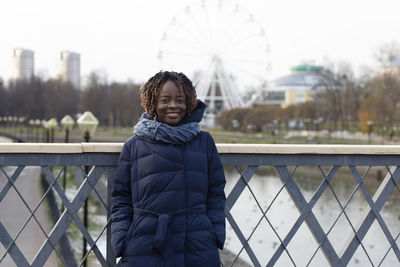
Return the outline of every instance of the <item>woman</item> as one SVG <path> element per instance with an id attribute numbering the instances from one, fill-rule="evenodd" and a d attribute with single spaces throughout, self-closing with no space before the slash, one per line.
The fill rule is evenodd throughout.
<path id="1" fill-rule="evenodd" d="M 141 88 L 141 103 L 146 111 L 134 128 L 134 135 L 124 144 L 114 182 L 112 212 L 112 246 L 117 257 L 122 257 L 122 266 L 219 266 L 220 262 L 218 248 L 222 250 L 225 238 L 225 196 L 224 192 L 225 178 L 222 165 L 213 140 L 209 133 L 201 131 L 199 125 L 205 109 L 205 104 L 196 99 L 196 93 L 191 81 L 182 73 L 164 71 L 158 73 L 147 81 Z"/>

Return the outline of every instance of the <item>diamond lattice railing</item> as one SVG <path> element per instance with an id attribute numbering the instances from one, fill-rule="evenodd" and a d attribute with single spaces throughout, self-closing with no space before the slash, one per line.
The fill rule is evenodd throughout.
<path id="1" fill-rule="evenodd" d="M 399 187 L 400 171 L 397 164 L 400 160 L 400 155 L 326 155 L 310 154 L 294 155 L 221 153 L 227 176 L 227 200 L 225 209 L 227 220 L 227 234 L 226 251 L 231 251 L 230 259 L 224 262 L 225 266 L 298 266 L 319 266 L 323 265 L 344 266 L 350 265 L 393 266 L 400 262 L 399 240 L 400 230 L 400 191 Z M 116 262 L 110 246 L 110 200 L 113 179 L 118 161 L 118 153 L 46 154 L 0 154 L 0 211 L 9 211 L 8 199 L 12 194 L 24 215 L 18 218 L 17 230 L 12 230 L 6 216 L 0 216 L 0 264 L 13 263 L 18 266 L 52 266 L 56 264 L 67 266 L 83 265 L 84 260 L 103 266 L 114 266 Z M 52 196 L 58 213 L 54 225 L 47 226 L 42 223 L 40 212 Z M 47 185 L 38 199 L 32 202 L 28 193 L 34 187 L 32 171 L 42 174 L 42 179 Z M 39 237 L 33 254 L 24 248 L 23 239 L 33 224 Z M 86 229 L 82 213 L 86 198 L 90 203 L 89 213 L 92 220 Z M 74 190 L 64 189 L 63 178 L 67 168 L 73 173 L 67 182 L 74 185 Z M 73 262 L 62 246 L 66 238 L 72 243 Z M 81 251 L 82 237 L 87 241 L 88 250 L 84 256 Z M 28 186 L 22 186 L 21 181 L 28 181 Z M 100 216 L 92 210 L 100 210 Z"/>
<path id="2" fill-rule="evenodd" d="M 87 199 L 93 188 L 103 173 L 105 169 L 101 167 L 94 167 L 92 170 L 84 180 L 73 201 L 71 202 L 67 199 L 64 192 L 53 176 L 49 168 L 45 167 L 44 172 L 49 180 L 52 182 L 55 190 L 61 199 L 66 210 L 61 216 L 57 225 L 52 229 L 54 230 L 47 240 L 49 240 L 42 247 L 38 254 L 43 256 L 36 258 L 40 260 L 32 262 L 39 266 L 44 264 L 43 260 L 39 259 L 47 259 L 51 251 L 47 248 L 50 243 L 57 244 L 62 236 L 58 233 L 64 233 L 73 219 L 79 229 L 96 255 L 101 264 L 105 267 L 106 262 L 82 221 L 77 214 L 80 207 L 84 204 L 84 200 Z M 86 260 L 87 253 L 84 257 Z"/>
<path id="3" fill-rule="evenodd" d="M 313 165 L 319 169 L 323 179 L 308 200 L 293 177 L 298 166 L 289 172 L 290 160 L 285 166 L 281 161 L 279 165 L 272 164 L 283 184 L 268 205 L 262 207 L 250 185 L 251 179 L 265 179 L 256 174 L 258 165 L 249 165 L 243 173 L 236 165 L 236 169 L 240 176 L 236 181 L 228 196 L 226 212 L 228 221 L 235 234 L 237 235 L 242 246 L 231 265 L 235 266 L 235 261 L 244 250 L 254 266 L 265 265 L 260 261 L 263 256 L 256 253 L 251 245 L 251 239 L 263 220 L 266 221 L 264 227 L 270 227 L 279 242 L 279 246 L 275 249 L 273 254 L 266 262 L 266 266 L 280 265 L 284 266 L 288 264 L 299 265 L 318 265 L 322 262 L 335 266 L 343 266 L 348 265 L 359 247 L 363 251 L 367 264 L 378 266 L 389 264 L 385 261 L 388 253 L 393 252 L 390 263 L 400 261 L 397 241 L 399 237 L 399 228 L 391 232 L 380 212 L 383 203 L 385 203 L 394 190 L 400 192 L 399 187 L 398 168 L 379 165 L 380 169 L 383 167 L 387 169 L 388 175 L 383 179 L 373 197 L 365 185 L 365 178 L 373 165 L 368 165 L 364 174 L 360 175 L 356 169 L 356 165 L 332 164 L 330 170 L 326 171 L 326 165 Z M 277 198 L 283 190 L 287 191 L 298 210 L 300 214 L 291 228 L 285 235 L 280 235 L 268 218 L 268 213 Z M 251 233 L 245 236 L 231 212 L 240 195 L 244 192 L 246 187 L 250 192 L 262 214 L 261 218 L 253 227 Z M 307 229 L 313 236 L 317 244 L 316 248 L 305 262 L 301 263 L 292 256 L 289 247 L 305 223 Z M 380 258 L 371 259 L 370 252 L 362 242 L 374 221 L 378 222 L 379 227 L 383 232 L 389 245 Z M 326 191 L 330 193 L 339 210 L 328 227 L 323 228 L 320 223 L 323 218 L 318 220 L 313 209 Z M 347 168 L 347 176 L 351 174 L 355 187 L 345 202 L 341 201 L 332 183 L 337 182 L 340 168 Z M 361 192 L 369 209 L 364 210 L 367 214 L 357 226 L 350 218 L 354 216 L 346 210 L 357 192 Z M 336 248 L 332 244 L 330 234 L 336 243 L 338 238 L 331 234 L 334 228 L 343 228 L 344 223 L 351 229 L 348 237 L 349 241 Z M 286 264 L 280 264 L 282 253 L 286 254 Z M 355 259 L 355 263 L 360 262 L 359 258 Z M 343 235 L 338 239 L 347 239 Z M 285 211 L 281 211 L 284 217 Z"/>
<path id="4" fill-rule="evenodd" d="M 0 203 L 10 190 L 14 189 L 20 199 L 25 205 L 29 212 L 29 216 L 13 239 L 0 220 L 1 240 L 6 250 L 2 252 L 0 263 L 4 260 L 8 254 L 18 266 L 44 266 L 53 252 L 57 255 L 57 260 L 65 266 L 73 266 L 77 264 L 76 261 L 69 259 L 62 255 L 57 247 L 72 222 L 88 243 L 89 248 L 86 254 L 82 255 L 81 264 L 85 261 L 91 252 L 93 252 L 98 262 L 103 266 L 110 266 L 114 265 L 107 261 L 98 247 L 99 240 L 104 234 L 112 219 L 108 218 L 98 231 L 99 233 L 95 240 L 94 240 L 78 214 L 86 199 L 92 194 L 98 204 L 104 208 L 106 216 L 109 208 L 96 188 L 96 185 L 107 169 L 105 166 L 94 166 L 86 176 L 82 168 L 77 168 L 82 170 L 83 178 L 79 188 L 76 192 L 71 201 L 67 198 L 66 193 L 61 186 L 60 176 L 64 173 L 65 167 L 62 168 L 54 175 L 50 167 L 44 166 L 41 168 L 42 172 L 42 178 L 46 179 L 48 186 L 40 200 L 32 210 L 24 197 L 15 185 L 15 182 L 26 177 L 21 178 L 25 166 L 18 166 L 11 176 L 2 167 L 2 177 L 7 181 L 0 192 Z M 23 254 L 17 243 L 18 238 L 32 219 L 35 220 L 41 231 L 46 238 L 31 263 Z M 63 212 L 49 234 L 48 234 L 34 214 L 51 192 L 55 192 L 62 205 Z"/>

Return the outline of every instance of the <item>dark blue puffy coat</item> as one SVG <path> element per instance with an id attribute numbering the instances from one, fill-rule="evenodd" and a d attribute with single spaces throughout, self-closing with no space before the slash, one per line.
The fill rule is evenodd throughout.
<path id="1" fill-rule="evenodd" d="M 147 142 L 136 136 L 131 137 L 125 144 L 121 153 L 119 165 L 116 174 L 112 197 L 112 245 L 117 257 L 121 257 L 122 264 L 128 266 L 219 266 L 220 262 L 218 250 L 223 248 L 225 237 L 225 196 L 224 192 L 225 178 L 221 162 L 213 140 L 209 133 L 201 131 L 197 136 L 187 143 L 177 145 Z"/>

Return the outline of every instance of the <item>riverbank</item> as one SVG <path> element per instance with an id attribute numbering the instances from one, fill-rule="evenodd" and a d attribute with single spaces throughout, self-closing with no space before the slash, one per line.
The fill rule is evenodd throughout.
<path id="1" fill-rule="evenodd" d="M 370 135 L 359 132 L 339 131 L 332 131 L 322 130 L 318 131 L 310 130 L 293 130 L 285 131 L 263 132 L 256 133 L 252 132 L 246 133 L 238 131 L 231 131 L 215 128 L 202 128 L 202 130 L 209 132 L 217 143 L 269 144 L 391 144 L 391 145 L 400 143 L 400 137 L 394 136 L 381 136 L 373 133 Z M 95 134 L 91 139 L 92 142 L 125 142 L 133 133 L 133 127 L 99 127 Z M 46 142 L 43 129 L 39 129 L 34 132 L 26 130 L 19 131 L 11 129 L 6 129 L 2 128 L 0 132 L 12 134 L 17 136 L 27 142 Z M 83 141 L 82 135 L 78 129 L 73 129 L 69 136 L 69 142 L 73 143 Z M 55 131 L 54 142 L 61 143 L 65 142 L 65 134 L 62 130 Z"/>

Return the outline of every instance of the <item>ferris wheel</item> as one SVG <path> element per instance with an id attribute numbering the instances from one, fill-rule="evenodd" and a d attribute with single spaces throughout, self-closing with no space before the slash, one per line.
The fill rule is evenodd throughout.
<path id="1" fill-rule="evenodd" d="M 253 15 L 234 2 L 227 0 L 203 0 L 194 2 L 190 6 L 186 6 L 180 13 L 173 17 L 162 35 L 158 57 L 162 69 L 183 72 L 191 78 L 196 88 L 198 98 L 207 104 L 204 122 L 208 125 L 213 125 L 214 118 L 220 111 L 245 106 L 244 95 L 251 91 L 256 92 L 266 85 L 267 75 L 270 68 L 269 55 L 269 43 L 264 29 L 255 19 Z"/>

